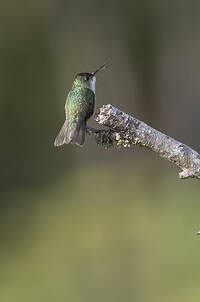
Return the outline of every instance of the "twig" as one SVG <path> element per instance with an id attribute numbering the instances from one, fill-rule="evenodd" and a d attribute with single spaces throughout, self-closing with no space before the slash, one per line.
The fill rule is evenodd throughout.
<path id="1" fill-rule="evenodd" d="M 104 105 L 95 116 L 95 120 L 101 125 L 109 127 L 109 130 L 98 130 L 87 127 L 87 133 L 95 138 L 98 144 L 102 145 L 107 148 L 115 145 L 125 147 L 129 147 L 132 145 L 137 144 L 145 147 L 155 152 L 160 156 L 177 165 L 182 170 L 179 174 L 180 179 L 189 178 L 200 178 L 200 154 L 195 151 L 188 146 L 154 129 L 143 122 L 133 117 L 110 105 Z"/>

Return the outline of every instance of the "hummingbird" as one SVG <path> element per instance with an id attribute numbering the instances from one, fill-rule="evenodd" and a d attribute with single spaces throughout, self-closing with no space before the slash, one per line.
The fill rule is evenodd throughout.
<path id="1" fill-rule="evenodd" d="M 70 143 L 82 146 L 85 140 L 85 133 L 87 120 L 91 117 L 94 111 L 95 103 L 95 89 L 96 75 L 98 72 L 107 68 L 107 64 L 105 63 L 95 71 L 91 73 L 84 72 L 76 74 L 73 84 L 72 88 L 69 92 L 67 98 L 65 106 L 65 110 L 66 118 L 64 123 L 53 144 L 57 147 L 66 144 Z"/>

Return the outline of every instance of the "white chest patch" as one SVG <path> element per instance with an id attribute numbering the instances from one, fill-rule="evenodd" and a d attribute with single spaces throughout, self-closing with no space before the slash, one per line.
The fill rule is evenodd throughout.
<path id="1" fill-rule="evenodd" d="M 96 77 L 93 77 L 91 83 L 91 88 L 90 88 L 95 94 L 95 87 Z"/>

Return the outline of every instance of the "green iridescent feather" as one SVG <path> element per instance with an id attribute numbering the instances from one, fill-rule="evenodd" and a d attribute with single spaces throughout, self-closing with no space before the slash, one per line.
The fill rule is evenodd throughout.
<path id="1" fill-rule="evenodd" d="M 90 89 L 79 86 L 73 86 L 72 90 L 69 92 L 66 103 L 65 108 L 66 116 L 66 120 L 55 141 L 55 146 L 59 146 L 65 143 L 66 144 L 70 143 L 79 145 L 83 145 L 85 140 L 85 133 L 86 123 L 93 113 L 94 109 L 95 101 L 95 96 L 94 92 Z"/>

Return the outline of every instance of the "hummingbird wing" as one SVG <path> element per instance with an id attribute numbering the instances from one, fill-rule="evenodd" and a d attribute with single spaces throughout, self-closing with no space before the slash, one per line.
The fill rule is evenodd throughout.
<path id="1" fill-rule="evenodd" d="M 68 122 L 68 127 L 67 138 L 66 143 L 72 142 L 70 143 L 75 144 L 82 146 L 84 144 L 85 138 L 85 133 L 86 123 L 93 113 L 94 109 L 95 99 L 95 95 L 93 91 L 87 88 L 78 88 L 71 91 L 70 94 L 69 100 L 66 104 L 66 115 Z"/>
<path id="2" fill-rule="evenodd" d="M 70 93 L 69 93 L 66 100 L 65 109 L 66 119 L 63 125 L 56 138 L 54 142 L 54 146 L 58 147 L 64 144 L 67 136 L 68 122 L 67 116 L 67 112 L 66 108 L 70 98 Z"/>
<path id="3" fill-rule="evenodd" d="M 94 92 L 90 89 L 86 88 L 76 88 L 71 91 L 68 95 L 68 97 L 65 105 L 66 115 L 66 119 L 68 120 L 72 119 L 73 120 L 82 117 L 87 120 L 93 114 L 95 102 L 95 96 Z"/>
<path id="4" fill-rule="evenodd" d="M 58 147 L 64 144 L 65 143 L 65 139 L 66 139 L 68 124 L 66 119 L 61 129 L 54 142 L 54 146 Z"/>
<path id="5" fill-rule="evenodd" d="M 62 127 L 58 135 L 55 140 L 54 145 L 59 146 L 70 143 L 75 144 L 82 146 L 85 140 L 85 135 L 86 121 L 90 118 L 94 111 L 95 99 L 95 95 L 93 91 L 87 88 L 81 88 L 77 88 L 70 91 L 67 98 L 65 106 L 66 118 L 65 122 Z"/>

